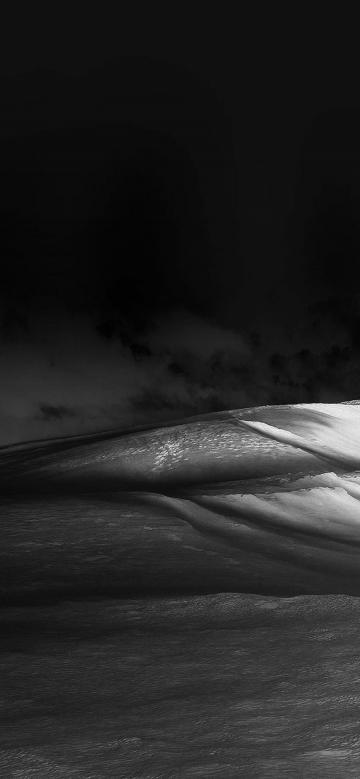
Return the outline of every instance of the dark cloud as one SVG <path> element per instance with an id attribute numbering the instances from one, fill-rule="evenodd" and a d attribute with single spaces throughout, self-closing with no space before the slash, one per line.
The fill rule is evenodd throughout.
<path id="1" fill-rule="evenodd" d="M 49 421 L 59 421 L 65 418 L 69 417 L 71 418 L 76 417 L 76 412 L 72 409 L 68 407 L 61 405 L 56 406 L 46 403 L 40 403 L 39 406 L 41 416 L 44 420 Z"/>

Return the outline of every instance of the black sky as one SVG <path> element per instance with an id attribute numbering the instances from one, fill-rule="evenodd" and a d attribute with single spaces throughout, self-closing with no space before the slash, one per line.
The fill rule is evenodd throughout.
<path id="1" fill-rule="evenodd" d="M 354 19 L 278 11 L 266 6 L 244 12 L 234 4 L 222 9 L 135 5 L 125 11 L 114 4 L 105 6 L 44 7 L 36 16 L 32 7 L 10 8 L 1 48 L 0 209 L 2 368 L 1 418 L 5 428 L 3 440 L 104 426 L 148 417 L 252 403 L 333 400 L 356 396 L 360 393 L 358 262 L 360 243 L 360 131 L 359 58 Z M 101 393 L 99 371 L 109 389 Z"/>

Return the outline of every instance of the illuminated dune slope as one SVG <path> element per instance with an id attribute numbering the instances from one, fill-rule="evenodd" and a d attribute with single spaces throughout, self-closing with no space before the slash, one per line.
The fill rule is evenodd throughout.
<path id="1" fill-rule="evenodd" d="M 1 554 L 2 590 L 6 597 L 46 593 L 80 595 L 99 593 L 245 591 L 285 594 L 324 592 L 360 593 L 360 405 L 346 404 L 267 407 L 228 412 L 190 419 L 175 425 L 123 434 L 111 433 L 85 438 L 67 439 L 1 450 L 1 470 L 3 546 Z"/>

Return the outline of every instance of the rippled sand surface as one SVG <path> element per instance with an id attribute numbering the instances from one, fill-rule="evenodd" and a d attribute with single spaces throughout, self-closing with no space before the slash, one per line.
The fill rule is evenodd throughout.
<path id="1" fill-rule="evenodd" d="M 188 598 L 66 603 L 53 607 L 10 609 L 1 614 L 1 705 L 2 713 L 0 775 L 6 777 L 193 777 L 358 777 L 360 773 L 360 605 L 357 599 L 340 596 L 304 597 L 289 599 L 223 594 Z"/>

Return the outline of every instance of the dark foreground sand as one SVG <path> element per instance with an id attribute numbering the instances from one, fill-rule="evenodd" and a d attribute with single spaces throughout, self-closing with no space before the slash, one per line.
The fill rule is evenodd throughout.
<path id="1" fill-rule="evenodd" d="M 0 615 L 1 649 L 1 777 L 114 777 L 159 779 L 165 777 L 312 777 L 360 777 L 360 600 L 343 596 L 309 596 L 283 599 L 235 594 L 194 597 L 69 602 L 51 606 L 4 609 Z"/>

